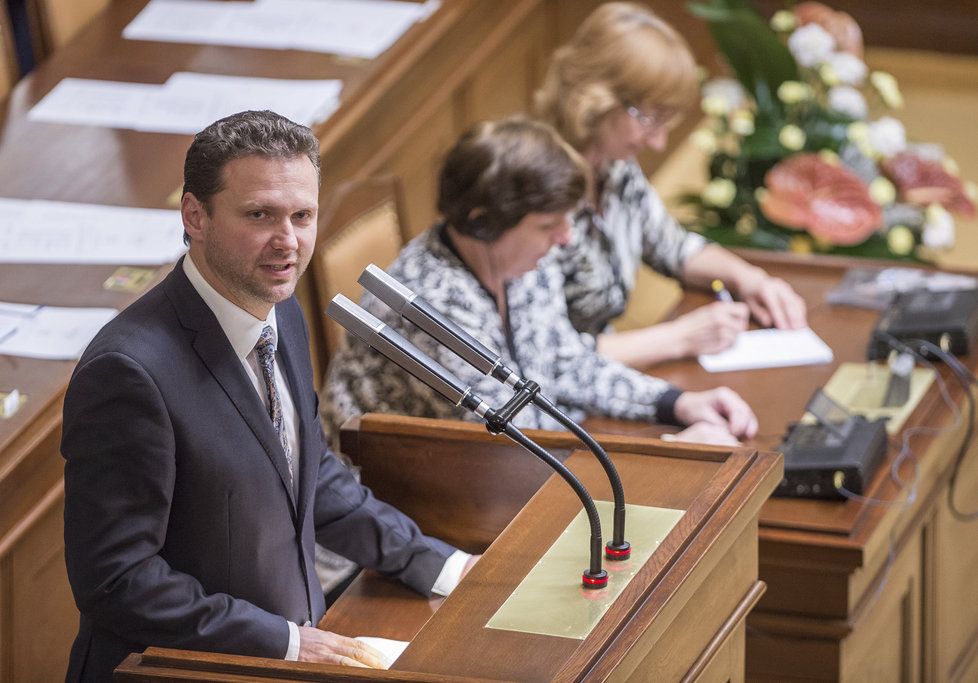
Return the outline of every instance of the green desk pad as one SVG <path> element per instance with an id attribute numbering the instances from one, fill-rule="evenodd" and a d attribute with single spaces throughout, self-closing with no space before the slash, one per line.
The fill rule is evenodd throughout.
<path id="1" fill-rule="evenodd" d="M 824 388 L 825 393 L 852 414 L 862 415 L 868 419 L 887 418 L 886 430 L 891 435 L 898 433 L 907 419 L 924 395 L 934 379 L 934 372 L 929 368 L 914 367 L 910 379 L 909 399 L 902 406 L 886 407 L 882 405 L 889 381 L 889 371 L 886 364 L 845 362 L 839 366 Z M 804 422 L 814 422 L 814 417 L 807 412 L 803 418 Z"/>
<path id="2" fill-rule="evenodd" d="M 630 560 L 619 562 L 604 561 L 603 566 L 609 574 L 609 585 L 601 590 L 584 589 L 580 577 L 589 564 L 590 530 L 586 514 L 582 509 L 486 624 L 490 628 L 578 639 L 584 639 L 685 513 L 681 510 L 626 504 L 625 539 L 633 546 Z M 613 503 L 609 501 L 596 501 L 605 542 L 612 537 Z"/>

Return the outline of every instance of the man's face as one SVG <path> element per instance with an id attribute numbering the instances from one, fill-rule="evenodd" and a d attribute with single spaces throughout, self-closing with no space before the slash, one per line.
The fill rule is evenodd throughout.
<path id="1" fill-rule="evenodd" d="M 191 193 L 184 196 L 182 210 L 185 227 L 192 240 L 190 250 L 195 264 L 210 284 L 226 298 L 259 319 L 265 319 L 272 307 L 292 295 L 299 277 L 309 264 L 316 240 L 318 201 L 318 183 L 316 170 L 308 158 L 301 156 L 288 159 L 247 156 L 228 162 L 223 169 L 224 189 L 211 198 L 209 213 Z"/>

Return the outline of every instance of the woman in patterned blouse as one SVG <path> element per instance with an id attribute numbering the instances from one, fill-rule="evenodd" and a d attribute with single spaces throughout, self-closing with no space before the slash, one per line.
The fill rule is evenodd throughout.
<path id="1" fill-rule="evenodd" d="M 689 104 L 698 98 L 696 64 L 683 38 L 647 8 L 629 3 L 610 3 L 597 8 L 580 27 L 570 43 L 556 51 L 543 86 L 536 96 L 537 112 L 580 152 L 592 169 L 595 181 L 589 204 L 575 214 L 572 245 L 559 251 L 569 315 L 577 330 L 596 336 L 598 352 L 632 366 L 645 366 L 672 358 L 715 352 L 730 345 L 752 315 L 761 325 L 795 329 L 806 325 L 805 304 L 787 283 L 771 276 L 697 234 L 684 231 L 669 214 L 634 158 L 643 149 L 663 150 L 669 132 Z M 693 286 L 707 287 L 713 279 L 721 279 L 740 302 L 716 302 L 666 323 L 624 333 L 612 333 L 608 323 L 624 311 L 642 261 L 657 271 Z"/>
<path id="2" fill-rule="evenodd" d="M 570 235 L 569 215 L 586 192 L 586 168 L 579 156 L 547 125 L 518 118 L 478 125 L 464 135 L 449 152 L 440 175 L 438 207 L 443 219 L 405 247 L 388 272 L 486 345 L 500 352 L 505 364 L 541 385 L 543 393 L 577 420 L 588 414 L 689 425 L 678 437 L 693 441 L 727 443 L 756 434 L 756 418 L 743 400 L 728 388 L 686 393 L 660 379 L 642 374 L 595 352 L 588 336 L 579 334 L 570 324 L 563 294 L 564 278 L 551 248 L 568 242 Z M 354 338 L 348 338 L 348 345 L 331 360 L 324 390 L 324 420 L 332 433 L 352 415 L 370 412 L 392 412 L 422 417 L 474 419 L 470 413 L 458 408 Z M 486 377 L 367 293 L 360 304 L 457 376 L 492 407 L 500 407 L 512 396 L 512 389 Z M 552 419 L 529 406 L 514 421 L 520 427 L 560 429 Z"/>

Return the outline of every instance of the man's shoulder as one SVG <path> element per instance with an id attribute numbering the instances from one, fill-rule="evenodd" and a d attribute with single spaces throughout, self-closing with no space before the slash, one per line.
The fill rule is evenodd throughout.
<path id="1" fill-rule="evenodd" d="M 178 334 L 180 327 L 173 305 L 165 293 L 165 281 L 156 286 L 119 313 L 116 317 L 104 326 L 88 346 L 79 363 L 80 367 L 91 359 L 107 353 L 120 353 L 139 361 L 153 357 L 168 348 L 173 349 L 174 335 Z"/>

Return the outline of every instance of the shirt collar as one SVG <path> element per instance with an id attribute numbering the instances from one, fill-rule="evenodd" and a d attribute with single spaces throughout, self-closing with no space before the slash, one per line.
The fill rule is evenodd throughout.
<path id="1" fill-rule="evenodd" d="M 265 320 L 258 319 L 224 297 L 207 282 L 188 253 L 183 261 L 183 269 L 191 284 L 214 314 L 231 344 L 236 355 L 242 362 L 254 349 L 265 326 L 272 326 L 272 344 L 277 347 L 277 328 L 275 307 L 273 306 Z"/>

